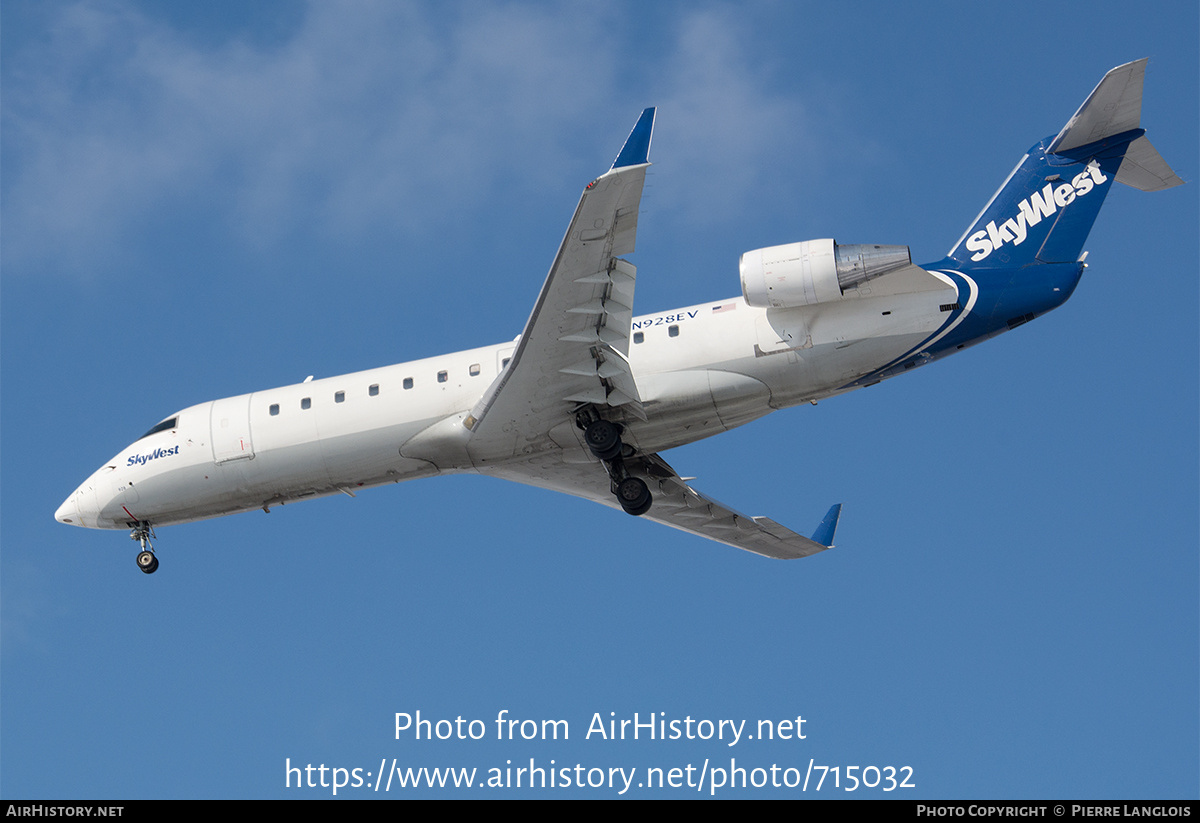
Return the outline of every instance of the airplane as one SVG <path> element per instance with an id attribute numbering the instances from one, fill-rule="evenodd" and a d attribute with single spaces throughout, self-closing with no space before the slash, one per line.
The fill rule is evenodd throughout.
<path id="1" fill-rule="evenodd" d="M 643 316 L 633 315 L 637 270 L 623 256 L 633 252 L 656 109 L 644 109 L 609 170 L 587 184 L 522 333 L 510 342 L 210 401 L 172 413 L 96 470 L 57 508 L 56 522 L 93 529 L 130 529 L 141 572 L 157 571 L 154 528 L 243 512 L 446 473 L 473 472 L 567 493 L 768 558 L 803 558 L 832 547 L 842 505 L 835 504 L 808 538 L 766 517 L 748 516 L 694 489 L 659 453 L 741 426 L 776 410 L 820 400 L 878 383 L 1016 328 L 1063 304 L 1072 294 L 1086 267 L 1083 245 L 1113 180 L 1149 192 L 1183 184 L 1144 135 L 1140 120 L 1146 58 L 1111 69 L 1061 130 L 1030 148 L 943 260 L 914 266 L 907 245 L 839 244 L 829 237 L 747 251 L 740 259 L 741 296 Z"/>

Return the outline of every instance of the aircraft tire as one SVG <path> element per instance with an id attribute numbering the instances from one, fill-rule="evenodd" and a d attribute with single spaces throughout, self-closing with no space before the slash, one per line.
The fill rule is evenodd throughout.
<path id="1" fill-rule="evenodd" d="M 157 570 L 159 563 L 157 558 L 151 551 L 143 551 L 138 554 L 137 559 L 137 564 L 140 570 L 146 574 L 152 574 Z"/>
<path id="2" fill-rule="evenodd" d="M 622 444 L 618 427 L 610 421 L 604 420 L 598 420 L 588 425 L 585 431 L 585 442 L 594 456 L 601 460 L 610 460 L 616 458 L 621 452 Z"/>
<path id="3" fill-rule="evenodd" d="M 636 477 L 629 477 L 618 483 L 616 495 L 623 509 L 630 515 L 639 516 L 648 511 L 652 503 L 652 496 L 644 481 Z"/>
<path id="4" fill-rule="evenodd" d="M 623 508 L 626 513 L 636 517 L 646 513 L 650 508 L 652 504 L 652 498 L 648 494 L 647 498 L 642 505 L 635 507 L 627 506 L 623 505 Z"/>

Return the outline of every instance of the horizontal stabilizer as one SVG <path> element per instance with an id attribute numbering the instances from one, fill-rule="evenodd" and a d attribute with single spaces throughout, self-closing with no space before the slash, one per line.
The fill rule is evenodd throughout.
<path id="1" fill-rule="evenodd" d="M 1046 150 L 1048 154 L 1058 154 L 1126 132 L 1139 129 L 1145 71 L 1148 57 L 1114 68 L 1108 72 Z"/>
<path id="2" fill-rule="evenodd" d="M 1185 182 L 1177 176 L 1146 137 L 1142 136 L 1133 141 L 1128 148 L 1116 177 L 1116 181 L 1143 191 L 1157 191 L 1181 185 Z"/>

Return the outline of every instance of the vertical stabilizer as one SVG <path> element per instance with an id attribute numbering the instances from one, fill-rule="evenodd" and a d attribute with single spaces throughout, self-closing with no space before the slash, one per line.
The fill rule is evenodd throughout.
<path id="1" fill-rule="evenodd" d="M 1077 259 L 1109 188 L 1120 167 L 1127 142 L 1078 161 L 1047 154 L 1042 144 L 1032 147 L 949 254 L 962 268 L 1008 268 L 1044 263 L 1071 262 Z"/>
<path id="2" fill-rule="evenodd" d="M 1145 137 L 1140 122 L 1146 58 L 1111 69 L 1057 135 L 1033 146 L 948 254 L 964 269 L 1019 267 L 1043 263 L 1076 262 L 1113 180 L 1148 192 L 1183 184 Z"/>

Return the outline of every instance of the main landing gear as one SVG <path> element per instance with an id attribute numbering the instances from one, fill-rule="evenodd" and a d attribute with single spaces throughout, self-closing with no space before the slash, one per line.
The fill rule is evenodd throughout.
<path id="1" fill-rule="evenodd" d="M 585 429 L 585 440 L 593 455 L 603 461 L 613 460 L 619 456 L 623 446 L 620 436 L 620 431 L 616 424 L 606 420 L 598 419 L 587 425 Z"/>
<path id="2" fill-rule="evenodd" d="M 146 521 L 136 521 L 129 536 L 140 543 L 142 550 L 138 553 L 136 561 L 139 569 L 146 574 L 152 574 L 158 569 L 159 563 L 150 540 L 154 535 L 151 525 Z"/>
<path id="3" fill-rule="evenodd" d="M 638 477 L 628 476 L 615 484 L 614 492 L 625 512 L 631 515 L 638 516 L 643 514 L 649 510 L 652 504 L 652 496 L 645 482 Z"/>
<path id="4" fill-rule="evenodd" d="M 589 421 L 579 421 L 584 431 L 584 439 L 591 453 L 602 461 L 610 478 L 610 489 L 626 513 L 636 516 L 642 515 L 649 510 L 652 504 L 652 496 L 647 485 L 641 478 L 631 475 L 625 465 L 623 457 L 625 447 L 621 439 L 621 428 L 616 424 L 603 419 L 594 418 Z"/>

